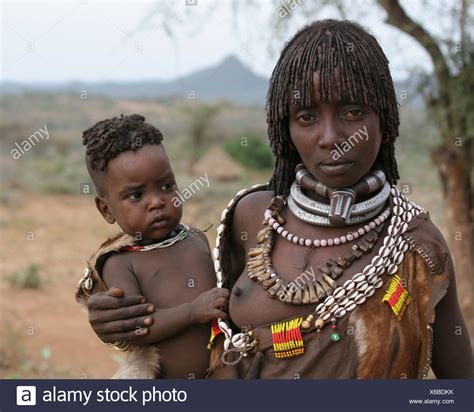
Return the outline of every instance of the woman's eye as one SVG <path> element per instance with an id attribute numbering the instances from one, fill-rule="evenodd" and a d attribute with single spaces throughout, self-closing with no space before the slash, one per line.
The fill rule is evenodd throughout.
<path id="1" fill-rule="evenodd" d="M 347 111 L 345 114 L 346 117 L 351 120 L 353 119 L 357 119 L 363 116 L 363 111 L 359 109 L 354 109 Z"/>
<path id="2" fill-rule="evenodd" d="M 309 123 L 315 120 L 315 116 L 309 113 L 303 113 L 297 117 L 297 120 L 301 123 L 306 124 L 304 123 Z"/>
<path id="3" fill-rule="evenodd" d="M 140 192 L 134 192 L 129 196 L 129 200 L 136 201 L 140 200 L 142 196 L 142 193 Z"/>

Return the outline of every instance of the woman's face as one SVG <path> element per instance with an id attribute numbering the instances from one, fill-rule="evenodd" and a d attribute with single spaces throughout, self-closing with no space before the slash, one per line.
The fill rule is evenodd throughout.
<path id="1" fill-rule="evenodd" d="M 380 120 L 378 114 L 369 106 L 362 104 L 335 102 L 318 102 L 315 95 L 316 104 L 310 107 L 290 106 L 289 128 L 292 141 L 308 171 L 319 181 L 332 188 L 351 186 L 366 174 L 371 168 L 377 156 L 381 142 Z M 313 77 L 313 89 L 316 94 L 319 89 L 319 74 L 315 73 Z"/>

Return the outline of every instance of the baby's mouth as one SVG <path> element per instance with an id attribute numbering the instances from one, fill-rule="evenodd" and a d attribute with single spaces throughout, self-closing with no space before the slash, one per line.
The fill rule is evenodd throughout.
<path id="1" fill-rule="evenodd" d="M 165 217 L 159 217 L 161 218 L 154 219 L 151 224 L 150 227 L 154 229 L 160 229 L 166 227 L 168 223 L 168 219 Z"/>

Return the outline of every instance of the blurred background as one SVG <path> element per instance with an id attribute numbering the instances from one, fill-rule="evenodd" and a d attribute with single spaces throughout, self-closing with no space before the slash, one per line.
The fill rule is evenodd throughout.
<path id="1" fill-rule="evenodd" d="M 447 239 L 455 259 L 459 299 L 467 322 L 473 335 L 471 258 L 472 244 L 472 161 L 474 65 L 472 0 L 430 1 L 357 0 L 353 1 L 305 0 L 200 0 L 99 2 L 86 0 L 48 2 L 1 2 L 1 14 L 0 167 L 0 378 L 109 378 L 122 360 L 116 351 L 99 343 L 73 296 L 87 258 L 105 238 L 117 232 L 119 227 L 108 225 L 94 208 L 94 196 L 83 160 L 82 131 L 98 121 L 116 115 L 139 113 L 163 132 L 166 147 L 181 189 L 207 173 L 211 184 L 186 201 L 183 221 L 203 229 L 213 224 L 207 235 L 212 246 L 221 211 L 239 189 L 268 181 L 274 163 L 266 138 L 265 101 L 269 78 L 283 45 L 301 26 L 322 18 L 351 18 L 369 29 L 380 42 L 390 62 L 401 113 L 401 127 L 396 151 L 401 177 L 399 186 L 410 198 L 430 211 L 431 217 Z"/>

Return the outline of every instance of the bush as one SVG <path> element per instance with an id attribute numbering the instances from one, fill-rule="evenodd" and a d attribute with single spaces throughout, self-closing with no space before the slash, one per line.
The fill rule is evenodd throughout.
<path id="1" fill-rule="evenodd" d="M 268 146 L 260 138 L 253 136 L 236 139 L 226 140 L 223 145 L 224 150 L 234 159 L 246 167 L 253 169 L 271 169 L 273 166 L 273 156 Z"/>
<path id="2" fill-rule="evenodd" d="M 23 271 L 13 273 L 8 277 L 6 279 L 10 286 L 12 287 L 28 289 L 37 289 L 41 287 L 46 281 L 40 276 L 40 271 L 44 266 L 32 263 L 28 265 Z"/>

